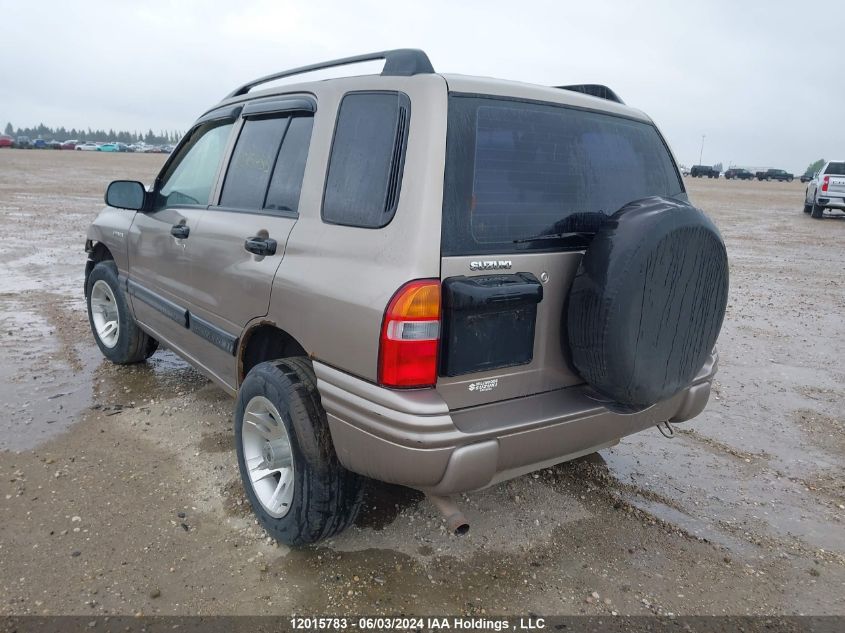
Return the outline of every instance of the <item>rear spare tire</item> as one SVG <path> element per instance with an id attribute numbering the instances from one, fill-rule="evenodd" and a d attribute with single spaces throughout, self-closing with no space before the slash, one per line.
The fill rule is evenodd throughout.
<path id="1" fill-rule="evenodd" d="M 715 344 L 724 318 L 728 293 L 728 263 L 724 243 L 716 227 L 701 211 L 683 201 L 659 197 L 650 197 L 629 203 L 611 216 L 594 237 L 581 262 L 569 295 L 564 332 L 573 364 L 584 380 L 602 395 L 627 408 L 641 409 L 671 397 L 689 385 L 704 364 Z"/>

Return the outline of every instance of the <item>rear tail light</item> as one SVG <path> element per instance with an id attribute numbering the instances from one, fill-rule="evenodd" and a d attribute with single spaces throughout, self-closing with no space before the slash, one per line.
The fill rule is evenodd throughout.
<path id="1" fill-rule="evenodd" d="M 403 285 L 392 298 L 385 311 L 380 340 L 378 379 L 380 384 L 390 387 L 431 387 L 436 383 L 437 369 L 437 356 L 440 328 L 440 280 L 416 280 Z"/>
<path id="2" fill-rule="evenodd" d="M 829 183 L 829 176 L 825 176 L 823 180 L 823 183 L 821 189 L 824 193 L 828 191 Z"/>

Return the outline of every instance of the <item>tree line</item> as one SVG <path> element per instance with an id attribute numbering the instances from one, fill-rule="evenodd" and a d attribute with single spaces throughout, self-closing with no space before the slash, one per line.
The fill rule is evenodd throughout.
<path id="1" fill-rule="evenodd" d="M 805 174 L 810 174 L 810 175 L 814 174 L 822 168 L 826 162 L 826 160 L 822 158 L 810 164 L 806 169 Z"/>
<path id="2" fill-rule="evenodd" d="M 4 133 L 10 137 L 27 136 L 33 139 L 38 138 L 61 141 L 70 140 L 108 142 L 119 142 L 130 144 L 141 142 L 152 145 L 176 144 L 182 136 L 180 132 L 174 131 L 162 131 L 157 134 L 151 128 L 145 133 L 139 132 L 107 130 L 80 129 L 60 127 L 54 128 L 46 126 L 42 123 L 35 127 L 15 128 L 9 121 L 5 128 Z"/>

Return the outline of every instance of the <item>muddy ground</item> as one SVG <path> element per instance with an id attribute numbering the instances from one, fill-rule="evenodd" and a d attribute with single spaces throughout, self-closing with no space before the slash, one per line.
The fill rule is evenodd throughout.
<path id="1" fill-rule="evenodd" d="M 437 513 L 415 491 L 375 484 L 369 486 L 365 510 L 354 529 L 317 547 L 293 551 L 269 541 L 251 517 L 240 487 L 231 437 L 231 400 L 171 353 L 159 351 L 145 366 L 113 367 L 100 357 L 88 328 L 82 293 L 84 231 L 101 206 L 103 189 L 110 179 L 128 177 L 150 182 L 165 157 L 0 149 L 0 614 L 270 614 L 274 613 L 635 614 L 845 614 L 845 345 L 840 329 L 845 307 L 845 220 L 812 220 L 801 212 L 802 184 L 686 180 L 693 201 L 713 216 L 727 240 L 731 261 L 731 299 L 720 343 L 721 365 L 712 399 L 703 415 L 681 426 L 671 442 L 651 429 L 593 457 L 548 469 L 461 499 L 473 528 L 467 537 L 448 536 Z"/>

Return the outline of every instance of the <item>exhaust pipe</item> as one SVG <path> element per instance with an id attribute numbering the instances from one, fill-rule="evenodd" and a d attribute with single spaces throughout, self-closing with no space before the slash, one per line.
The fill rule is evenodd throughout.
<path id="1" fill-rule="evenodd" d="M 448 530 L 458 536 L 465 535 L 469 530 L 469 523 L 464 515 L 451 498 L 444 496 L 432 495 L 430 494 L 426 496 L 445 518 Z"/>

